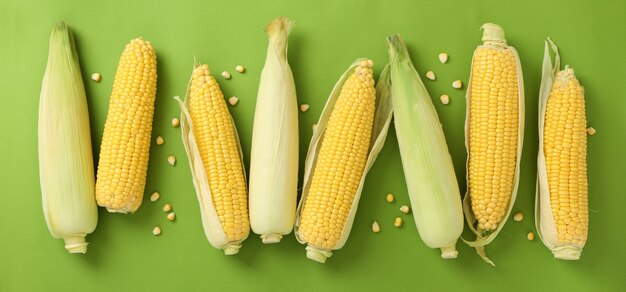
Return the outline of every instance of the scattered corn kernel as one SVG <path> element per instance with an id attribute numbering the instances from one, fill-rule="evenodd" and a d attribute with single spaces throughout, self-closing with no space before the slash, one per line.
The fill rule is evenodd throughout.
<path id="1" fill-rule="evenodd" d="M 518 211 L 519 212 L 516 212 L 513 216 L 514 221 L 518 221 L 516 222 L 522 221 L 524 217 L 522 213 Z"/>
<path id="2" fill-rule="evenodd" d="M 591 136 L 595 135 L 596 131 L 593 127 L 589 127 L 588 129 L 587 127 L 587 133 L 590 137 Z"/>
<path id="3" fill-rule="evenodd" d="M 174 156 L 168 156 L 167 160 L 170 165 L 174 166 L 176 163 L 176 157 Z"/>
<path id="4" fill-rule="evenodd" d="M 241 65 L 237 65 L 235 68 L 236 71 L 240 73 L 246 72 L 245 71 L 245 67 Z"/>
<path id="5" fill-rule="evenodd" d="M 178 127 L 180 124 L 180 120 L 177 118 L 173 118 L 171 122 L 172 126 L 174 127 Z"/>
<path id="6" fill-rule="evenodd" d="M 442 64 L 446 63 L 448 60 L 448 54 L 444 52 L 438 55 L 439 59 Z"/>
<path id="7" fill-rule="evenodd" d="M 221 74 L 221 75 L 223 78 L 228 80 L 231 79 L 231 74 L 229 72 L 225 71 L 224 70 Z"/>
<path id="8" fill-rule="evenodd" d="M 174 220 L 176 216 L 174 212 L 169 213 L 167 216 L 166 216 L 169 221 L 174 221 Z"/>
<path id="9" fill-rule="evenodd" d="M 156 226 L 155 226 L 152 231 L 152 234 L 156 236 L 158 236 L 162 233 L 160 227 Z"/>
<path id="10" fill-rule="evenodd" d="M 374 221 L 372 224 L 372 230 L 375 234 L 376 233 L 380 232 L 380 227 L 377 221 Z"/>
<path id="11" fill-rule="evenodd" d="M 430 80 L 435 80 L 436 78 L 436 77 L 433 71 L 427 71 L 425 74 L 426 77 Z"/>
<path id="12" fill-rule="evenodd" d="M 165 142 L 163 137 L 161 136 L 157 136 L 156 139 L 156 144 L 159 145 L 163 145 L 164 143 Z"/>
<path id="13" fill-rule="evenodd" d="M 442 104 L 446 105 L 449 104 L 450 100 L 449 101 L 449 96 L 444 94 L 445 95 L 441 95 L 440 97 L 440 101 L 441 99 Z"/>
<path id="14" fill-rule="evenodd" d="M 453 80 L 452 86 L 453 88 L 458 89 L 462 88 L 463 86 L 463 84 L 461 80 L 455 80 L 454 82 Z"/>
<path id="15" fill-rule="evenodd" d="M 390 203 L 394 201 L 394 199 L 395 199 L 393 194 L 390 193 L 386 195 L 386 201 Z"/>
<path id="16" fill-rule="evenodd" d="M 164 212 L 168 212 L 172 210 L 172 205 L 169 203 L 167 203 L 163 205 L 162 210 Z"/>
<path id="17" fill-rule="evenodd" d="M 529 232 L 527 235 L 527 239 L 531 241 L 533 241 L 535 237 L 533 232 Z"/>
<path id="18" fill-rule="evenodd" d="M 160 194 L 157 192 L 153 192 L 150 197 L 150 201 L 153 202 L 157 201 L 160 197 Z"/>
<path id="19" fill-rule="evenodd" d="M 239 99 L 235 96 L 228 98 L 229 105 L 230 104 L 232 106 L 236 106 L 238 103 Z"/>
<path id="20" fill-rule="evenodd" d="M 300 106 L 300 110 L 301 112 L 305 112 L 308 111 L 308 110 L 310 106 L 307 104 L 301 104 Z"/>
<path id="21" fill-rule="evenodd" d="M 394 226 L 397 227 L 401 227 L 403 222 L 402 218 L 398 217 L 396 217 L 394 221 Z"/>
<path id="22" fill-rule="evenodd" d="M 400 207 L 400 211 L 406 214 L 407 214 L 411 211 L 410 210 L 409 206 L 405 205 L 404 205 Z"/>
<path id="23" fill-rule="evenodd" d="M 94 73 L 91 75 L 91 79 L 96 82 L 99 82 L 101 79 L 101 74 L 99 73 Z"/>

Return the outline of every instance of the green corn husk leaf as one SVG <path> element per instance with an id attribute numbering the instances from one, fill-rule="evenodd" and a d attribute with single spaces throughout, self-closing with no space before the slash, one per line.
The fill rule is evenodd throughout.
<path id="1" fill-rule="evenodd" d="M 376 86 L 377 98 L 377 104 L 372 131 L 370 148 L 365 167 L 347 219 L 340 238 L 333 250 L 341 249 L 349 237 L 367 173 L 373 165 L 384 144 L 392 116 L 391 98 L 388 94 L 378 95 L 382 92 L 389 92 L 385 89 L 388 84 L 388 70 L 384 70 Z M 301 215 L 312 180 L 316 162 L 324 136 L 325 129 L 336 102 L 343 86 L 359 64 L 368 59 L 358 59 L 353 62 L 336 83 L 328 99 L 312 136 L 304 166 L 305 170 L 301 197 L 297 209 L 294 231 L 297 240 L 301 243 L 307 243 L 301 239 L 298 231 L 299 229 Z M 308 246 L 306 249 L 308 253 L 314 253 L 324 260 L 332 255 L 332 250 L 321 250 Z"/>
<path id="2" fill-rule="evenodd" d="M 389 49 L 391 80 L 391 93 L 393 104 L 394 120 L 405 178 L 414 216 L 415 223 L 421 238 L 428 247 L 441 249 L 441 256 L 445 259 L 456 258 L 458 254 L 455 245 L 463 230 L 463 215 L 460 192 L 453 166 L 452 159 L 449 153 L 442 126 L 432 100 L 411 61 L 405 44 L 401 35 L 393 35 L 387 38 Z"/>
<path id="3" fill-rule="evenodd" d="M 88 112 L 87 100 L 72 32 L 64 22 L 58 22 L 51 33 L 48 61 L 42 84 L 39 107 L 38 136 L 39 165 L 43 210 L 48 228 L 53 237 L 64 239 L 66 249 L 71 253 L 87 253 L 87 243 L 84 237 L 95 230 L 98 218 L 97 207 L 95 200 L 95 180 Z"/>

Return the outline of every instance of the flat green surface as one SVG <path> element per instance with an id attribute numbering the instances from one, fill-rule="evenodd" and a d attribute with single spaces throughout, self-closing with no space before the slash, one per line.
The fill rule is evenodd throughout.
<path id="1" fill-rule="evenodd" d="M 626 253 L 622 247 L 626 239 L 623 223 L 625 200 L 622 175 L 626 174 L 626 104 L 624 82 L 626 75 L 626 1 L 308 1 L 0 1 L 0 119 L 1 131 L 0 196 L 3 205 L 0 217 L 0 291 L 122 291 L 317 290 L 322 291 L 407 290 L 614 291 L 626 291 Z M 385 36 L 398 32 L 403 34 L 419 72 L 436 71 L 438 80 L 425 82 L 433 97 L 446 93 L 452 100 L 447 107 L 435 101 L 463 191 L 465 182 L 463 133 L 465 93 L 449 87 L 454 79 L 467 81 L 472 50 L 480 43 L 480 24 L 491 21 L 504 26 L 509 43 L 518 49 L 522 62 L 526 95 L 526 127 L 519 194 L 514 209 L 526 214 L 522 222 L 509 221 L 487 252 L 498 265 L 495 269 L 483 262 L 472 249 L 459 242 L 459 259 L 446 261 L 421 242 L 411 217 L 404 215 L 405 225 L 398 230 L 391 225 L 400 205 L 408 202 L 394 130 L 367 179 L 349 242 L 322 266 L 305 258 L 304 248 L 290 234 L 280 244 L 264 246 L 257 235 L 251 234 L 238 256 L 228 257 L 210 246 L 202 230 L 198 205 L 178 130 L 170 127 L 170 119 L 180 112 L 171 96 L 184 95 L 194 56 L 217 73 L 228 69 L 235 76 L 229 81 L 218 78 L 226 96 L 238 95 L 241 103 L 231 110 L 241 137 L 246 164 L 248 164 L 255 97 L 267 42 L 263 28 L 270 19 L 284 14 L 297 22 L 290 39 L 289 58 L 297 85 L 299 101 L 312 105 L 309 111 L 300 115 L 302 162 L 312 128 L 335 81 L 354 59 L 365 56 L 376 61 L 375 70 L 377 75 L 387 60 Z M 158 56 L 158 87 L 153 135 L 165 136 L 165 146 L 152 146 L 146 195 L 157 189 L 163 196 L 157 204 L 148 201 L 133 215 L 110 214 L 101 208 L 98 229 L 88 237 L 90 251 L 85 255 L 67 255 L 62 243 L 49 235 L 42 212 L 37 159 L 37 120 L 40 86 L 47 58 L 48 40 L 54 22 L 65 19 L 74 29 L 90 107 L 94 153 L 98 153 L 113 77 L 121 50 L 129 40 L 140 35 L 152 42 Z M 579 262 L 556 261 L 539 240 L 526 241 L 526 233 L 534 230 L 533 214 L 537 144 L 537 102 L 544 39 L 550 35 L 560 47 L 563 63 L 572 65 L 586 90 L 588 123 L 599 131 L 588 140 L 590 225 L 588 243 Z M 159 207 L 171 201 L 178 216 L 175 223 L 168 222 Z M 379 220 L 383 231 L 376 235 L 369 230 L 371 221 Z M 437 53 L 447 51 L 451 57 L 446 65 L 439 64 Z M 167 165 L 166 156 L 175 154 L 179 161 L 175 168 Z M 157 238 L 150 234 L 153 226 L 161 225 L 164 234 Z M 383 200 L 387 192 L 396 194 L 397 201 L 390 205 Z M 89 75 L 98 71 L 104 76 L 100 83 L 91 82 Z M 248 69 L 242 76 L 233 70 L 240 63 Z M 467 227 L 463 236 L 470 238 Z"/>

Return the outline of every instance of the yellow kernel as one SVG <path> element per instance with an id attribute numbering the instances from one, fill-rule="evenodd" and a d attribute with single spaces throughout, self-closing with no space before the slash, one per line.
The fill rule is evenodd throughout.
<path id="1" fill-rule="evenodd" d="M 402 219 L 403 218 L 397 217 L 396 217 L 394 221 L 394 226 L 397 227 L 401 227 L 403 222 Z"/>
<path id="2" fill-rule="evenodd" d="M 150 197 L 150 201 L 153 202 L 157 201 L 160 197 L 160 194 L 157 192 L 153 192 Z"/>
<path id="3" fill-rule="evenodd" d="M 223 78 L 228 80 L 231 79 L 231 74 L 229 72 L 225 71 L 224 70 L 221 74 L 221 75 Z"/>
<path id="4" fill-rule="evenodd" d="M 174 221 L 174 220 L 176 217 L 175 213 L 173 212 L 170 213 L 166 216 L 169 221 Z"/>
<path id="5" fill-rule="evenodd" d="M 157 226 L 155 226 L 152 231 L 152 234 L 156 236 L 157 236 L 161 235 L 162 231 L 161 233 L 161 228 Z"/>
<path id="6" fill-rule="evenodd" d="M 372 224 L 372 230 L 375 234 L 376 233 L 380 232 L 380 227 L 377 221 L 374 221 Z"/>
<path id="7" fill-rule="evenodd" d="M 180 122 L 178 118 L 173 118 L 171 122 L 172 126 L 174 127 L 178 127 L 180 124 Z"/>
<path id="8" fill-rule="evenodd" d="M 240 73 L 246 72 L 245 71 L 245 67 L 241 65 L 237 65 L 235 68 L 236 71 Z"/>
<path id="9" fill-rule="evenodd" d="M 433 71 L 427 71 L 425 74 L 426 77 L 430 80 L 435 80 L 436 78 L 436 77 Z"/>
<path id="10" fill-rule="evenodd" d="M 101 79 L 101 74 L 99 73 L 94 73 L 91 75 L 91 79 L 96 82 L 99 82 Z"/>
<path id="11" fill-rule="evenodd" d="M 444 52 L 443 52 L 438 55 L 439 59 L 442 64 L 446 63 L 448 60 L 448 54 Z"/>
<path id="12" fill-rule="evenodd" d="M 513 216 L 514 221 L 518 221 L 516 222 L 522 221 L 524 217 L 522 212 L 517 211 L 519 212 L 516 212 Z"/>
<path id="13" fill-rule="evenodd" d="M 458 89 L 462 88 L 463 86 L 463 84 L 461 80 L 455 80 L 454 82 L 453 80 L 452 86 L 453 88 Z"/>
<path id="14" fill-rule="evenodd" d="M 441 95 L 440 97 L 440 101 L 441 99 L 442 104 L 446 105 L 449 104 L 450 100 L 449 101 L 449 96 L 444 94 L 445 95 Z"/>
<path id="15" fill-rule="evenodd" d="M 308 110 L 310 106 L 307 104 L 301 104 L 300 106 L 300 110 L 301 112 L 305 112 L 308 111 Z"/>
<path id="16" fill-rule="evenodd" d="M 169 203 L 167 203 L 163 205 L 162 210 L 164 212 L 168 212 L 172 210 L 172 205 Z"/>
<path id="17" fill-rule="evenodd" d="M 386 195 L 386 200 L 387 202 L 392 203 L 394 200 L 395 199 L 393 194 L 390 193 Z"/>
<path id="18" fill-rule="evenodd" d="M 410 209 L 408 205 L 404 205 L 400 207 L 400 211 L 406 214 L 408 214 L 410 211 Z"/>
<path id="19" fill-rule="evenodd" d="M 156 144 L 159 145 L 163 145 L 164 143 L 165 142 L 163 137 L 161 136 L 157 136 L 156 139 Z"/>
<path id="20" fill-rule="evenodd" d="M 171 155 L 172 156 L 168 156 L 167 160 L 170 165 L 174 166 L 176 163 L 176 157 Z"/>
<path id="21" fill-rule="evenodd" d="M 590 137 L 591 136 L 595 135 L 596 131 L 593 127 L 589 127 L 588 129 L 587 127 L 587 133 Z"/>
<path id="22" fill-rule="evenodd" d="M 534 233 L 533 232 L 529 232 L 527 235 L 527 239 L 530 241 L 533 241 L 535 236 L 534 237 Z"/>
<path id="23" fill-rule="evenodd" d="M 232 106 L 236 106 L 238 103 L 239 99 L 235 96 L 228 98 L 229 105 L 230 104 Z"/>

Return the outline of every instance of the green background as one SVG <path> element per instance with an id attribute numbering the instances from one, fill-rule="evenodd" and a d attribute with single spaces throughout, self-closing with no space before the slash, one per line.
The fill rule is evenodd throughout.
<path id="1" fill-rule="evenodd" d="M 626 74 L 626 1 L 252 1 L 0 1 L 0 120 L 2 138 L 0 171 L 2 207 L 0 225 L 0 291 L 56 291 L 65 290 L 110 291 L 321 290 L 471 290 L 626 291 L 626 233 L 623 226 L 625 200 L 622 175 L 626 174 L 626 100 L 623 93 Z M 324 266 L 306 259 L 304 247 L 290 234 L 279 244 L 264 246 L 257 235 L 250 234 L 238 256 L 228 257 L 208 244 L 201 226 L 199 210 L 179 132 L 169 122 L 180 112 L 172 97 L 184 94 L 194 58 L 208 64 L 215 74 L 228 69 L 234 76 L 229 82 L 218 77 L 225 96 L 239 96 L 240 104 L 230 108 L 239 130 L 246 164 L 248 164 L 256 91 L 268 41 L 262 28 L 274 17 L 284 15 L 297 22 L 290 38 L 289 60 L 295 76 L 299 101 L 312 105 L 309 111 L 300 115 L 302 163 L 312 128 L 334 83 L 349 64 L 358 57 L 373 58 L 377 75 L 387 60 L 385 37 L 394 33 L 403 33 L 418 72 L 434 70 L 438 80 L 425 82 L 433 97 L 450 94 L 451 104 L 444 106 L 434 99 L 444 128 L 461 187 L 465 190 L 464 91 L 452 89 L 450 83 L 457 78 L 467 82 L 472 51 L 481 41 L 480 25 L 488 21 L 504 26 L 509 43 L 518 49 L 522 62 L 526 96 L 526 126 L 520 186 L 514 210 L 526 214 L 522 223 L 509 220 L 497 239 L 486 250 L 498 267 L 487 266 L 466 244 L 458 242 L 459 259 L 446 261 L 422 243 L 410 215 L 402 215 L 406 223 L 399 230 L 391 226 L 400 206 L 408 201 L 394 130 L 368 177 L 350 239 Z M 42 213 L 37 160 L 37 121 L 40 86 L 46 63 L 49 35 L 55 21 L 64 20 L 74 28 L 89 101 L 94 154 L 98 154 L 115 68 L 125 43 L 139 35 L 152 42 L 158 56 L 158 84 L 153 136 L 163 135 L 166 145 L 152 147 L 146 194 L 159 190 L 163 198 L 155 204 L 146 199 L 135 215 L 110 214 L 100 208 L 98 229 L 87 238 L 90 243 L 87 255 L 67 255 L 62 243 L 49 235 Z M 533 216 L 537 145 L 537 97 L 541 76 L 544 37 L 551 36 L 559 46 L 563 63 L 572 65 L 586 90 L 588 123 L 599 132 L 588 140 L 590 234 L 580 262 L 556 261 L 539 240 L 526 241 L 526 232 L 535 231 Z M 164 202 L 171 202 L 178 216 L 174 223 L 168 222 L 160 209 Z M 380 234 L 371 233 L 370 223 L 377 219 L 383 228 Z M 438 62 L 437 53 L 447 51 L 451 59 L 444 65 Z M 99 84 L 88 79 L 92 72 L 101 72 L 103 79 Z M 179 162 L 174 168 L 167 164 L 166 156 L 175 155 Z M 164 229 L 161 237 L 150 235 L 155 224 Z M 398 199 L 392 204 L 386 203 L 384 197 L 390 191 Z M 248 70 L 240 75 L 233 68 L 242 63 Z M 464 238 L 471 238 L 466 226 Z"/>

